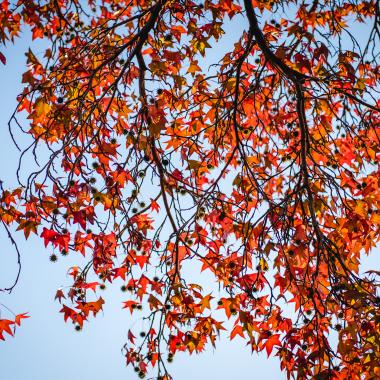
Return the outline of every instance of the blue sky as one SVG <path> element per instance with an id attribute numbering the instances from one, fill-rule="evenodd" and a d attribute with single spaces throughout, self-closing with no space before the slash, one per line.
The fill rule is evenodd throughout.
<path id="1" fill-rule="evenodd" d="M 70 264 L 70 258 L 61 258 L 57 264 L 50 263 L 49 258 L 50 251 L 45 249 L 41 240 L 35 237 L 25 241 L 21 233 L 15 235 L 22 253 L 22 272 L 19 284 L 11 295 L 0 294 L 0 301 L 15 312 L 29 312 L 31 316 L 16 333 L 14 338 L 8 337 L 5 343 L 0 341 L 0 378 L 14 380 L 22 379 L 33 380 L 53 379 L 57 380 L 78 379 L 137 379 L 136 374 L 125 366 L 121 348 L 126 339 L 126 332 L 132 323 L 140 323 L 131 320 L 130 313 L 122 309 L 121 301 L 126 298 L 119 290 L 119 284 L 106 290 L 104 312 L 85 326 L 84 331 L 76 332 L 71 324 L 65 324 L 59 310 L 59 304 L 53 300 L 56 288 L 68 282 L 66 271 Z M 204 354 L 190 357 L 186 354 L 178 354 L 170 367 L 175 380 L 205 379 L 214 378 L 219 380 L 242 379 L 286 379 L 285 374 L 280 372 L 277 359 L 267 359 L 265 353 L 252 355 L 242 340 L 228 341 L 227 334 L 219 340 L 216 351 L 210 347 Z M 0 139 L 1 143 L 0 156 L 0 177 L 5 183 L 5 187 L 15 186 L 15 171 L 17 167 L 18 153 L 10 138 L 7 126 L 7 122 L 16 104 L 15 98 L 21 89 L 21 75 L 25 70 L 25 58 L 24 53 L 29 43 L 29 36 L 24 36 L 6 51 L 7 65 L 0 67 L 0 82 L 2 86 L 0 93 Z M 15 252 L 2 230 L 0 236 L 2 242 L 0 250 L 2 265 L 0 269 L 0 287 L 8 286 L 12 281 L 16 272 Z M 245 24 L 241 24 L 227 31 L 228 36 L 221 49 L 217 49 L 210 57 L 217 58 L 238 38 Z M 364 268 L 379 269 L 378 250 L 368 259 L 364 260 Z"/>

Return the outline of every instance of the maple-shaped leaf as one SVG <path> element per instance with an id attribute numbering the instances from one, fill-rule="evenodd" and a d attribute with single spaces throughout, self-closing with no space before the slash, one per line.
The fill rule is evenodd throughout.
<path id="1" fill-rule="evenodd" d="M 136 337 L 135 337 L 131 331 L 132 330 L 128 330 L 128 335 L 127 333 L 128 339 L 133 345 L 134 343 L 134 341 Z"/>
<path id="2" fill-rule="evenodd" d="M 60 304 L 63 297 L 64 299 L 66 298 L 64 294 L 62 289 L 58 289 L 56 293 L 55 298 L 54 297 L 55 301 L 57 298 Z"/>
<path id="3" fill-rule="evenodd" d="M 28 313 L 21 313 L 23 314 L 19 314 L 15 316 L 15 322 L 19 327 L 21 324 L 21 320 L 24 319 L 30 318 L 31 317 L 26 314 Z"/>
<path id="4" fill-rule="evenodd" d="M 102 297 L 98 297 L 100 298 L 96 301 L 92 302 L 82 302 L 77 304 L 79 305 L 76 306 L 86 317 L 92 312 L 94 316 L 102 309 L 104 302 L 103 298 Z"/>
<path id="5" fill-rule="evenodd" d="M 118 278 L 116 277 L 121 277 L 124 281 L 126 278 L 126 274 L 128 270 L 128 268 L 126 267 L 118 267 L 120 268 L 116 268 L 113 270 L 114 274 L 114 279 Z"/>
<path id="6" fill-rule="evenodd" d="M 15 324 L 16 323 L 12 321 L 7 319 L 0 319 L 0 338 L 1 340 L 5 340 L 3 333 L 5 332 L 12 336 L 13 336 L 13 332 L 10 326 Z"/>
<path id="7" fill-rule="evenodd" d="M 268 357 L 269 357 L 274 347 L 281 347 L 281 342 L 279 338 L 280 336 L 280 334 L 274 334 L 270 336 L 265 343 L 265 347 Z"/>
<path id="8" fill-rule="evenodd" d="M 245 337 L 244 334 L 243 329 L 241 325 L 236 325 L 232 330 L 230 336 L 230 338 L 231 340 L 235 338 L 237 336 L 235 335 L 239 335 L 243 338 Z"/>
<path id="9" fill-rule="evenodd" d="M 84 289 L 90 289 L 94 291 L 95 292 L 97 287 L 101 284 L 98 282 L 92 282 L 90 283 L 83 283 L 79 286 L 77 287 Z"/>
<path id="10" fill-rule="evenodd" d="M 3 64 L 4 66 L 6 63 L 6 58 L 0 51 L 0 60 Z"/>
<path id="11" fill-rule="evenodd" d="M 63 308 L 59 311 L 64 314 L 64 321 L 66 322 L 69 318 L 73 320 L 74 321 L 77 314 L 74 310 L 63 304 Z"/>
<path id="12" fill-rule="evenodd" d="M 160 208 L 159 204 L 154 200 L 152 198 L 151 200 L 150 209 L 151 207 L 152 211 L 156 211 L 158 212 Z"/>
<path id="13" fill-rule="evenodd" d="M 136 308 L 138 304 L 136 301 L 128 300 L 130 301 L 127 301 L 123 302 L 123 308 L 127 308 L 129 309 L 131 314 L 133 313 L 133 312 Z"/>
<path id="14" fill-rule="evenodd" d="M 48 229 L 45 227 L 44 226 L 43 231 L 40 236 L 44 238 L 44 240 L 45 248 L 49 243 L 53 243 L 58 235 L 58 233 L 52 230 Z"/>

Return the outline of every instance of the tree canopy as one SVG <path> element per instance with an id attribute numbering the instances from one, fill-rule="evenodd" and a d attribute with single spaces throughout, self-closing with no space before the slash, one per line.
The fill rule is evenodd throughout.
<path id="1" fill-rule="evenodd" d="M 379 271 L 360 272 L 361 259 L 372 252 L 379 239 L 380 171 L 379 167 L 380 99 L 380 6 L 376 0 L 207 0 L 203 1 L 179 0 L 1 0 L 0 5 L 0 59 L 6 71 L 7 44 L 28 29 L 46 51 L 40 56 L 30 49 L 26 52 L 27 69 L 20 79 L 24 85 L 9 123 L 10 132 L 20 152 L 18 187 L 1 189 L 0 219 L 15 247 L 20 270 L 14 282 L 1 290 L 10 292 L 17 285 L 22 262 L 13 230 L 21 231 L 26 239 L 33 233 L 41 237 L 50 254 L 50 260 L 60 265 L 60 255 L 77 257 L 79 265 L 68 268 L 71 282 L 55 293 L 64 318 L 79 330 L 103 308 L 102 288 L 113 282 L 123 290 L 122 307 L 146 321 L 147 331 L 128 329 L 123 354 L 141 378 L 171 379 L 169 364 L 178 351 L 198 353 L 217 343 L 218 335 L 227 328 L 230 339 L 240 336 L 253 350 L 275 355 L 290 379 L 374 379 L 380 377 L 380 298 L 377 292 Z M 222 59 L 214 62 L 212 54 L 233 27 L 243 23 L 247 26 Z M 15 320 L 0 318 L 0 339 L 22 320 L 27 314 L 18 314 Z M 17 142 L 22 133 L 27 135 L 31 144 L 23 147 Z"/>

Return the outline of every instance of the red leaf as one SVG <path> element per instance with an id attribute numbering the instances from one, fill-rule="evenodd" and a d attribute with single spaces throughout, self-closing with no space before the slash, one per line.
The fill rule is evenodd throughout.
<path id="1" fill-rule="evenodd" d="M 134 301 L 127 301 L 122 304 L 124 304 L 123 308 L 129 308 L 131 315 L 133 312 L 133 311 L 137 305 L 138 303 Z"/>
<path id="2" fill-rule="evenodd" d="M 21 325 L 21 320 L 24 319 L 30 318 L 31 317 L 26 314 L 28 313 L 24 313 L 16 315 L 15 319 L 15 323 L 19 326 Z"/>
<path id="3" fill-rule="evenodd" d="M 10 326 L 14 324 L 14 322 L 10 320 L 4 319 L 0 319 L 0 338 L 1 340 L 5 340 L 3 333 L 4 331 L 10 335 L 13 336 L 13 332 L 10 327 Z"/>
<path id="4" fill-rule="evenodd" d="M 55 296 L 55 301 L 57 298 L 60 303 L 61 303 L 61 299 L 64 298 L 66 298 L 62 290 L 60 289 L 58 289 Z"/>
<path id="5" fill-rule="evenodd" d="M 266 351 L 269 358 L 274 346 L 281 346 L 281 343 L 279 339 L 280 334 L 274 334 L 269 337 L 265 344 Z"/>
<path id="6" fill-rule="evenodd" d="M 5 66 L 6 62 L 6 58 L 0 51 L 0 60 Z"/>
<path id="7" fill-rule="evenodd" d="M 235 338 L 237 334 L 238 335 L 239 335 L 244 338 L 244 333 L 242 327 L 243 326 L 237 325 L 233 328 L 233 329 L 230 335 L 230 338 L 231 340 Z"/>
<path id="8" fill-rule="evenodd" d="M 128 339 L 133 345 L 134 343 L 134 341 L 135 337 L 131 331 L 132 330 L 128 330 Z"/>
<path id="9" fill-rule="evenodd" d="M 156 211 L 158 212 L 160 208 L 158 204 L 155 200 L 151 199 L 151 203 L 150 208 L 153 210 L 151 211 Z"/>
<path id="10" fill-rule="evenodd" d="M 126 273 L 128 269 L 125 267 L 118 267 L 120 268 L 115 268 L 114 271 L 114 279 L 118 278 L 116 277 L 121 277 L 124 281 L 126 278 Z"/>
<path id="11" fill-rule="evenodd" d="M 44 227 L 43 231 L 40 236 L 44 238 L 44 240 L 45 248 L 49 243 L 50 242 L 54 242 L 57 235 L 58 235 L 57 232 L 48 229 Z"/>

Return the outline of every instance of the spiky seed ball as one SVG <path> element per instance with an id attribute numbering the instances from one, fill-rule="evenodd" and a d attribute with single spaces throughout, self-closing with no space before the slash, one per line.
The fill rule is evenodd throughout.
<path id="1" fill-rule="evenodd" d="M 226 214 L 225 212 L 221 212 L 218 219 L 219 219 L 221 222 L 224 218 L 225 220 Z"/>

